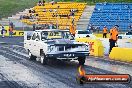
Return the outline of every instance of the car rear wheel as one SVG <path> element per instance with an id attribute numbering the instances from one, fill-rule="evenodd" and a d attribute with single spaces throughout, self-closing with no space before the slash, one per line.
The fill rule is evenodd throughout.
<path id="1" fill-rule="evenodd" d="M 42 53 L 40 58 L 41 64 L 46 65 L 48 60 L 47 59 L 46 55 L 43 53 Z"/>
<path id="2" fill-rule="evenodd" d="M 36 58 L 36 56 L 32 55 L 30 51 L 28 49 L 29 60 L 35 60 Z"/>
<path id="3" fill-rule="evenodd" d="M 84 65 L 85 61 L 85 57 L 80 57 L 78 58 L 79 64 L 80 65 Z"/>

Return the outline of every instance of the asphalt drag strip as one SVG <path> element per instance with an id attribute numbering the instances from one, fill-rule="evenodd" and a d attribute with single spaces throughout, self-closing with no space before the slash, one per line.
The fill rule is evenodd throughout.
<path id="1" fill-rule="evenodd" d="M 12 73 L 14 75 L 16 76 L 12 78 L 19 82 L 25 82 L 23 83 L 28 85 L 28 87 L 41 88 L 45 87 L 48 88 L 83 88 L 131 88 L 131 84 L 96 84 L 86 84 L 82 86 L 78 85 L 76 81 L 76 77 L 78 65 L 79 64 L 75 62 L 71 62 L 53 61 L 49 62 L 49 64 L 45 66 L 41 65 L 39 62 L 33 61 L 28 60 L 28 56 L 27 58 L 26 53 L 23 48 L 24 47 L 14 46 L 5 46 L 1 47 L 0 48 L 0 55 L 2 55 L 5 59 L 6 57 L 6 62 L 4 63 L 9 62 L 7 61 L 14 63 L 16 67 L 20 67 L 22 69 L 27 69 L 23 74 L 27 73 L 26 72 L 31 74 L 26 75 L 25 79 L 23 78 L 22 80 L 19 76 L 21 75 L 17 73 L 18 72 L 19 72 L 18 68 L 16 73 L 15 74 L 14 69 Z M 97 68 L 90 66 L 85 66 L 85 68 L 88 74 L 92 73 L 93 74 L 117 74 L 114 72 L 105 70 Z M 7 69 L 1 69 L 4 70 L 3 74 L 8 74 L 10 77 L 10 70 L 9 72 L 5 71 Z M 35 81 L 32 81 L 33 79 Z M 32 80 L 30 80 L 31 78 Z M 20 84 L 22 83 L 18 83 Z"/>

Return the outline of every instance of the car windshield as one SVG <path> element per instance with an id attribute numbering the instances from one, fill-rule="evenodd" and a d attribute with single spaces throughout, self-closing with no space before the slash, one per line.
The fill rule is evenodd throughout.
<path id="1" fill-rule="evenodd" d="M 55 39 L 69 39 L 73 40 L 74 38 L 69 32 L 63 31 L 44 31 L 41 33 L 42 39 L 42 40 L 46 40 Z"/>
<path id="2" fill-rule="evenodd" d="M 88 31 L 78 31 L 78 34 L 92 34 Z"/>

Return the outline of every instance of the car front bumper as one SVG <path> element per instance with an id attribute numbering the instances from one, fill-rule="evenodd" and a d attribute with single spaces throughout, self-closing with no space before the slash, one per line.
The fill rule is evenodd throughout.
<path id="1" fill-rule="evenodd" d="M 77 59 L 79 57 L 84 57 L 89 56 L 89 52 L 87 50 L 86 52 L 84 51 L 82 52 L 68 52 L 54 53 L 49 53 L 45 56 L 50 57 L 52 57 L 62 59 L 68 59 L 72 58 Z"/>

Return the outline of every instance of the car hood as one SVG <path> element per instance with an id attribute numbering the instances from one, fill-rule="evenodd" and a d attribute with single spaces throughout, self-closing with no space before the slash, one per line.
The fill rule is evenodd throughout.
<path id="1" fill-rule="evenodd" d="M 45 43 L 52 45 L 52 44 L 57 45 L 57 44 L 61 45 L 70 44 L 84 44 L 82 43 L 76 42 L 75 40 L 65 39 L 52 39 L 54 40 L 49 40 Z"/>

